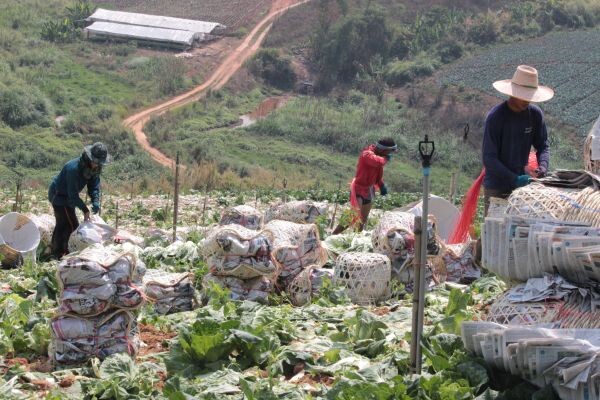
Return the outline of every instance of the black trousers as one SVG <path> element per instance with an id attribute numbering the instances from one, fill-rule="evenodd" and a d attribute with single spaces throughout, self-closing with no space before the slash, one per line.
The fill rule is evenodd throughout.
<path id="1" fill-rule="evenodd" d="M 63 206 L 53 206 L 53 208 L 56 221 L 56 225 L 52 235 L 51 248 L 52 254 L 58 259 L 69 253 L 68 248 L 68 243 L 71 233 L 76 230 L 79 224 L 74 208 Z"/>

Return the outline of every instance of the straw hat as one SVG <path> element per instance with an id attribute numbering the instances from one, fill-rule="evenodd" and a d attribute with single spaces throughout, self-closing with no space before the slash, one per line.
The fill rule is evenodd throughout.
<path id="1" fill-rule="evenodd" d="M 512 97 L 531 102 L 543 102 L 551 99 L 554 95 L 553 89 L 538 84 L 538 71 L 533 67 L 525 65 L 519 65 L 511 79 L 497 81 L 493 83 L 493 87 L 500 92 Z"/>

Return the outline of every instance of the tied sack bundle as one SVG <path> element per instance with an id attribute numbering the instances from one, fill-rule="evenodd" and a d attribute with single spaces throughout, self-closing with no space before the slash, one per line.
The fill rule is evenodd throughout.
<path id="1" fill-rule="evenodd" d="M 277 270 L 271 261 L 271 241 L 263 234 L 235 224 L 215 227 L 202 242 L 202 250 L 211 273 L 218 276 L 230 276 L 245 280 L 261 276 L 272 275 Z"/>
<path id="2" fill-rule="evenodd" d="M 191 273 L 169 273 L 159 270 L 149 270 L 144 277 L 144 291 L 148 301 L 154 303 L 154 310 L 159 314 L 163 315 L 186 311 L 190 311 L 196 308 L 197 304 L 193 282 L 194 275 Z"/>
<path id="3" fill-rule="evenodd" d="M 49 358 L 58 364 L 80 364 L 93 357 L 103 359 L 113 354 L 123 352 L 136 356 L 140 343 L 137 330 L 136 317 L 130 312 L 121 310 L 110 313 L 103 314 L 93 318 L 85 319 L 72 316 L 57 316 L 51 320 L 50 326 L 53 339 L 49 347 Z"/>
<path id="4" fill-rule="evenodd" d="M 308 200 L 304 201 L 293 201 L 273 205 L 265 211 L 265 224 L 273 220 L 283 220 L 298 223 L 315 223 L 318 217 L 323 216 L 327 216 L 328 210 L 328 205 L 324 203 L 315 202 Z"/>
<path id="5" fill-rule="evenodd" d="M 280 220 L 273 220 L 266 224 L 262 232 L 272 242 L 272 257 L 278 268 L 279 273 L 278 278 L 278 282 L 284 288 L 304 269 L 311 265 L 322 266 L 327 260 L 327 255 L 326 250 L 322 247 L 317 226 L 314 224 L 300 224 L 292 222 Z"/>
<path id="6" fill-rule="evenodd" d="M 398 262 L 402 263 L 414 255 L 414 216 L 412 213 L 397 211 L 388 211 L 383 214 L 375 228 L 372 235 L 373 248 L 375 252 L 386 255 L 390 258 L 392 262 Z M 427 233 L 428 237 L 427 244 L 427 253 L 430 255 L 435 255 L 439 253 L 441 245 L 436 233 L 436 222 L 433 216 L 429 214 Z"/>
<path id="7" fill-rule="evenodd" d="M 129 309 L 139 308 L 143 304 L 144 296 L 141 287 L 145 268 L 144 264 L 132 253 L 116 253 L 99 245 L 95 245 L 84 250 L 77 255 L 66 258 L 57 267 L 57 280 L 59 284 L 58 314 L 74 314 L 84 317 L 93 316 L 104 312 L 112 308 Z"/>
<path id="8" fill-rule="evenodd" d="M 297 275 L 286 288 L 286 291 L 293 305 L 300 306 L 310 303 L 314 296 L 318 295 L 323 285 L 324 279 L 333 279 L 333 272 L 330 270 L 319 268 L 316 266 L 310 266 Z"/>
<path id="9" fill-rule="evenodd" d="M 261 303 L 267 303 L 269 294 L 272 292 L 273 286 L 272 282 L 266 277 L 262 276 L 247 280 L 244 280 L 229 276 L 216 276 L 208 273 L 203 279 L 202 285 L 205 290 L 209 288 L 212 284 L 216 284 L 221 287 L 229 290 L 231 299 L 236 300 L 245 301 L 243 300 L 253 301 Z"/>
<path id="10" fill-rule="evenodd" d="M 224 225 L 237 224 L 253 230 L 260 230 L 263 224 L 263 216 L 258 210 L 253 207 L 245 205 L 240 205 L 228 208 L 224 212 L 218 225 Z"/>

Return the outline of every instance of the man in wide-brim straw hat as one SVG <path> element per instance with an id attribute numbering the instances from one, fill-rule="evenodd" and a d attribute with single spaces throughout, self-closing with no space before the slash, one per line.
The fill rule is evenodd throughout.
<path id="1" fill-rule="evenodd" d="M 100 142 L 85 146 L 80 156 L 66 163 L 60 172 L 53 179 L 49 186 L 48 197 L 53 207 L 56 223 L 52 237 L 51 248 L 53 256 L 59 259 L 68 252 L 68 243 L 71 233 L 78 227 L 79 223 L 74 208 L 78 208 L 84 213 L 84 220 L 90 220 L 90 211 L 79 195 L 82 189 L 87 186 L 87 190 L 92 206 L 92 211 L 95 215 L 100 212 L 100 176 L 103 166 L 111 162 L 106 145 Z"/>
<path id="2" fill-rule="evenodd" d="M 491 109 L 486 118 L 482 150 L 485 170 L 484 187 L 485 213 L 487 213 L 490 197 L 507 198 L 514 189 L 528 184 L 531 177 L 541 178 L 548 172 L 549 160 L 548 135 L 543 113 L 539 107 L 531 103 L 543 102 L 549 100 L 554 96 L 554 92 L 551 88 L 539 85 L 537 70 L 531 66 L 519 65 L 511 79 L 497 81 L 493 83 L 494 88 L 510 98 Z M 532 145 L 536 152 L 538 168 L 533 171 L 526 169 Z"/>

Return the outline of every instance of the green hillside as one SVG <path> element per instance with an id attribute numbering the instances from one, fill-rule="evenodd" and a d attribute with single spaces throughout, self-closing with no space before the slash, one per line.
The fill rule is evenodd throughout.
<path id="1" fill-rule="evenodd" d="M 488 106 L 474 90 L 482 87 L 454 77 L 463 65 L 490 65 L 480 83 L 505 75 L 519 59 L 506 57 L 506 69 L 493 68 L 501 61 L 484 61 L 511 51 L 509 43 L 540 37 L 515 44 L 521 50 L 531 42 L 552 53 L 554 45 L 564 47 L 551 60 L 561 67 L 539 69 L 566 94 L 574 92 L 576 97 L 559 97 L 547 106 L 556 151 L 553 166 L 578 167 L 580 142 L 568 133 L 588 125 L 598 83 L 582 73 L 594 74 L 585 66 L 587 51 L 571 76 L 573 82 L 586 81 L 582 90 L 569 85 L 568 76 L 553 80 L 567 69 L 569 40 L 592 40 L 597 31 L 586 30 L 600 22 L 600 7 L 591 1 L 565 0 L 546 2 L 490 2 L 484 7 L 476 1 L 391 2 L 387 0 L 316 0 L 291 10 L 276 21 L 265 42 L 266 49 L 239 71 L 226 88 L 188 106 L 155 119 L 146 127 L 151 143 L 173 157 L 178 150 L 189 169 L 186 187 L 207 187 L 205 168 L 216 171 L 215 187 L 236 188 L 271 187 L 285 179 L 290 187 L 305 188 L 317 186 L 331 189 L 351 178 L 359 149 L 379 136 L 393 136 L 401 149 L 385 174 L 393 191 L 418 190 L 420 174 L 415 144 L 426 134 L 437 142 L 438 156 L 434 162 L 433 189 L 440 193 L 447 192 L 451 173 L 460 169 L 463 190 L 479 171 L 479 152 L 482 121 Z M 174 57 L 173 52 L 138 47 L 133 43 L 99 43 L 82 39 L 80 21 L 95 5 L 86 2 L 25 0 L 6 4 L 0 21 L 0 182 L 11 183 L 20 178 L 43 185 L 69 159 L 78 155 L 83 145 L 98 140 L 106 141 L 116 161 L 105 173 L 109 185 L 148 187 L 148 182 L 168 182 L 171 174 L 151 161 L 120 123 L 127 115 L 200 83 L 206 71 L 191 61 Z M 266 98 L 284 93 L 293 97 L 285 106 L 247 129 L 234 127 L 240 116 L 251 112 Z M 218 9 L 212 1 L 204 13 L 236 22 L 237 36 L 264 11 L 267 4 L 259 1 L 252 15 L 234 6 Z M 174 15 L 183 12 L 184 2 L 173 2 L 169 5 L 155 3 L 162 13 Z M 471 137 L 465 146 L 460 140 L 464 122 L 471 124 Z M 314 83 L 314 96 L 304 96 L 303 79 Z M 144 11 L 139 1 L 129 9 Z M 118 9 L 120 2 L 106 2 L 102 3 Z M 441 77 L 440 85 L 430 76 Z M 542 59 L 533 57 L 534 64 Z"/>

